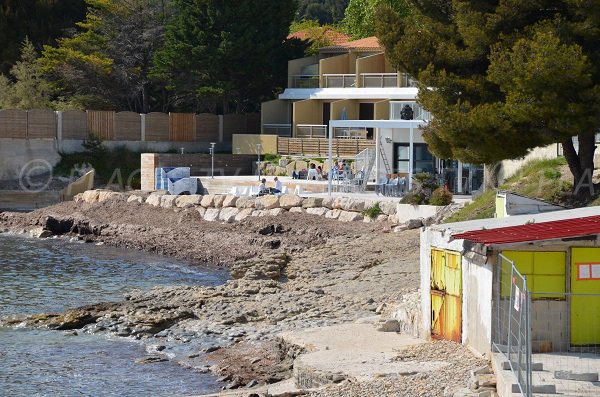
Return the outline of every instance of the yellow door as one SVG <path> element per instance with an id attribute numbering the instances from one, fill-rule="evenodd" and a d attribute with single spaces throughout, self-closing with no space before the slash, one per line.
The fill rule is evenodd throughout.
<path id="1" fill-rule="evenodd" d="M 461 337 L 462 317 L 461 313 L 462 303 L 462 288 L 461 257 L 459 253 L 437 249 L 432 249 L 431 254 L 431 278 L 430 282 L 431 294 L 432 316 L 432 324 L 431 333 L 435 337 L 461 342 Z"/>
<path id="2" fill-rule="evenodd" d="M 573 248 L 571 252 L 571 298 L 570 315 L 571 345 L 595 345 L 600 344 L 600 248 Z M 577 295 L 579 294 L 598 294 L 596 295 Z"/>

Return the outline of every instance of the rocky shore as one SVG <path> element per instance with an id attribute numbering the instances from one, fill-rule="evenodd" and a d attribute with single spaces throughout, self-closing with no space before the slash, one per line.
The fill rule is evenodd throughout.
<path id="1" fill-rule="evenodd" d="M 377 222 L 344 222 L 299 212 L 284 211 L 275 216 L 248 217 L 233 223 L 206 221 L 194 207 L 163 208 L 146 204 L 121 194 L 100 201 L 66 203 L 25 214 L 0 213 L 0 231 L 31 233 L 42 237 L 59 236 L 94 243 L 103 243 L 132 248 L 187 259 L 199 264 L 226 266 L 233 278 L 224 285 L 213 287 L 183 286 L 131 292 L 122 302 L 86 306 L 59 313 L 50 313 L 21 318 L 1 319 L 0 325 L 23 325 L 47 327 L 73 333 L 108 333 L 140 340 L 147 346 L 148 356 L 141 362 L 170 359 L 200 372 L 212 371 L 218 374 L 226 389 L 248 387 L 248 396 L 254 386 L 276 382 L 291 377 L 294 359 L 303 351 L 298 346 L 290 345 L 277 336 L 282 332 L 352 322 L 360 318 L 383 314 L 382 319 L 392 318 L 398 305 L 415 316 L 419 316 L 418 299 L 406 299 L 416 295 L 419 282 L 419 235 L 417 230 L 391 231 L 394 224 L 388 219 Z M 397 331 L 411 329 L 408 325 L 379 323 L 381 330 Z M 339 393 L 333 389 L 325 395 L 351 395 L 342 387 Z M 455 383 L 465 386 L 468 380 L 456 375 Z M 434 395 L 426 387 L 421 395 Z"/>

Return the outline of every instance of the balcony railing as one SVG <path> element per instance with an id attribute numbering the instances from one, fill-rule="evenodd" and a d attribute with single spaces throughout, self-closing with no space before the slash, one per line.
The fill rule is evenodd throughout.
<path id="1" fill-rule="evenodd" d="M 363 128 L 358 128 L 338 127 L 334 127 L 334 137 L 344 139 L 367 139 L 367 130 Z"/>
<path id="2" fill-rule="evenodd" d="M 291 137 L 292 131 L 292 124 L 287 124 L 281 123 L 283 124 L 264 124 L 262 132 L 264 134 L 272 135 L 276 135 L 284 137 Z"/>
<path id="3" fill-rule="evenodd" d="M 320 85 L 319 80 L 319 75 L 293 75 L 292 78 L 292 88 L 319 88 Z"/>
<path id="4" fill-rule="evenodd" d="M 301 138 L 323 138 L 327 137 L 327 125 L 299 124 L 296 127 L 296 137 Z"/>
<path id="5" fill-rule="evenodd" d="M 402 120 L 402 110 L 405 105 L 409 105 L 413 112 L 412 120 L 422 120 L 426 121 L 431 120 L 431 114 L 420 106 L 418 103 L 409 101 L 395 101 L 390 103 L 390 120 Z"/>
<path id="6" fill-rule="evenodd" d="M 325 88 L 350 88 L 356 86 L 356 74 L 324 74 L 325 82 Z"/>
<path id="7" fill-rule="evenodd" d="M 417 80 L 407 73 L 401 73 L 400 76 L 400 87 L 416 87 L 418 86 L 418 82 Z"/>
<path id="8" fill-rule="evenodd" d="M 368 88 L 398 87 L 398 73 L 361 73 L 361 87 Z"/>

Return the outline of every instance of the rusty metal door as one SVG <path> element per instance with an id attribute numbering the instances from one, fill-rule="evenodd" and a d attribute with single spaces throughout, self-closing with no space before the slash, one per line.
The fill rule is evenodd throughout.
<path id="1" fill-rule="evenodd" d="M 433 337 L 460 342 L 461 342 L 462 314 L 462 284 L 461 257 L 459 253 L 445 250 L 435 249 L 431 249 L 431 279 L 430 283 L 431 291 L 431 332 Z"/>

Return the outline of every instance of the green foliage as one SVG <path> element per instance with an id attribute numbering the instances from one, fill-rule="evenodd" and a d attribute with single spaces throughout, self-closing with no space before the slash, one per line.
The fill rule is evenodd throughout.
<path id="1" fill-rule="evenodd" d="M 21 44 L 27 36 L 34 46 L 39 49 L 45 44 L 53 44 L 55 39 L 61 36 L 68 29 L 75 28 L 75 23 L 83 19 L 85 12 L 85 0 L 3 0 L 0 4 L 0 52 L 0 74 L 8 73 L 19 57 L 21 50 Z"/>
<path id="2" fill-rule="evenodd" d="M 10 73 L 14 80 L 13 84 L 6 76 L 0 75 L 0 108 L 34 109 L 35 108 L 51 108 L 51 101 L 50 97 L 52 90 L 50 83 L 44 77 L 38 55 L 32 43 L 25 37 L 21 50 L 21 58 L 14 65 L 11 69 Z"/>
<path id="3" fill-rule="evenodd" d="M 303 20 L 299 22 L 293 22 L 290 28 L 290 33 L 302 31 L 306 33 L 306 39 L 309 44 L 308 48 L 305 50 L 305 54 L 308 56 L 317 54 L 320 48 L 331 46 L 333 43 L 332 36 L 343 32 L 336 27 L 328 24 L 320 25 L 318 21 L 314 20 Z"/>
<path id="4" fill-rule="evenodd" d="M 375 202 L 373 205 L 363 211 L 363 215 L 368 217 L 372 219 L 377 217 L 378 215 L 382 214 L 382 210 L 381 210 L 379 202 Z"/>
<path id="5" fill-rule="evenodd" d="M 452 193 L 448 190 L 440 187 L 433 191 L 429 203 L 430 205 L 439 206 L 444 206 L 448 205 L 452 203 L 453 197 Z"/>
<path id="6" fill-rule="evenodd" d="M 401 200 L 402 203 L 417 205 L 424 204 L 429 204 L 434 190 L 438 188 L 438 186 L 435 177 L 429 173 L 419 173 L 413 176 L 413 185 L 411 189 Z"/>
<path id="7" fill-rule="evenodd" d="M 401 15 L 406 15 L 409 11 L 409 4 L 407 0 L 350 0 L 348 6 L 345 11 L 343 22 L 344 29 L 355 39 L 359 39 L 376 35 L 376 30 L 377 10 L 382 7 L 389 8 L 396 11 Z"/>
<path id="8" fill-rule="evenodd" d="M 294 0 L 282 0 L 274 2 L 269 0 L 243 0 L 235 2 L 220 2 L 212 0 L 173 0 L 175 12 L 166 29 L 164 45 L 156 55 L 154 75 L 164 79 L 176 98 L 185 99 L 184 110 L 235 111 L 239 112 L 256 110 L 262 101 L 271 98 L 277 86 L 284 87 L 287 79 L 286 71 L 288 57 L 294 49 L 286 40 L 296 7 Z"/>
<path id="9" fill-rule="evenodd" d="M 390 8 L 379 14 L 377 33 L 389 59 L 394 66 L 418 77 L 420 82 L 419 101 L 433 116 L 433 121 L 424 129 L 424 136 L 434 154 L 442 158 L 453 158 L 472 163 L 493 163 L 504 159 L 523 157 L 532 148 L 556 142 L 563 143 L 570 170 L 578 182 L 593 167 L 594 133 L 600 128 L 600 112 L 593 106 L 600 91 L 600 29 L 589 29 L 600 21 L 600 8 L 597 3 L 571 0 L 548 0 L 515 2 L 414 0 L 409 15 L 403 15 Z M 579 135 L 579 152 L 574 149 L 570 138 Z"/>
<path id="10" fill-rule="evenodd" d="M 349 0 L 298 0 L 298 8 L 296 14 L 296 21 L 309 20 L 314 21 L 318 21 L 319 24 L 334 24 L 338 22 L 343 18 L 345 9 L 348 5 Z"/>
<path id="11" fill-rule="evenodd" d="M 566 162 L 564 158 L 537 160 L 526 163 L 517 173 L 506 180 L 500 187 L 501 189 L 563 205 L 568 204 L 571 198 L 570 193 L 573 184 L 565 178 L 569 177 L 566 167 Z M 451 217 L 445 222 L 456 222 L 475 219 L 492 218 L 495 212 L 495 190 L 489 190 L 477 197 L 471 203 Z"/>

